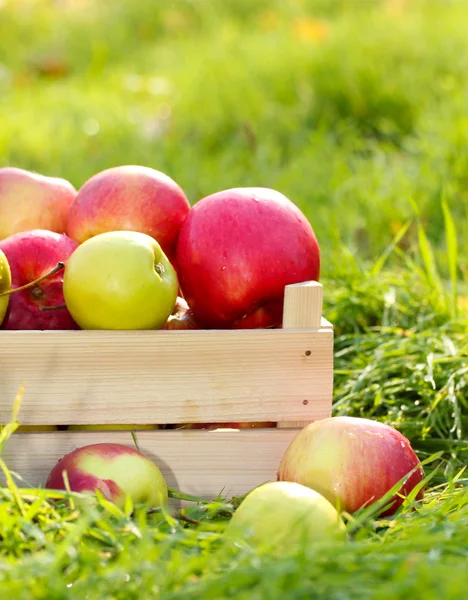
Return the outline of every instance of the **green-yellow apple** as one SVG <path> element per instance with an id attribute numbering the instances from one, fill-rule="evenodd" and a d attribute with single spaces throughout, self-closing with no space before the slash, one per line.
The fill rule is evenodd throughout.
<path id="1" fill-rule="evenodd" d="M 290 444 L 283 456 L 278 471 L 278 480 L 296 482 L 316 490 L 341 509 L 351 513 L 380 499 L 403 478 L 414 470 L 412 474 L 406 481 L 399 493 L 405 497 L 423 478 L 422 467 L 407 438 L 391 426 L 368 419 L 342 416 L 323 419 L 310 424 L 300 431 Z M 392 505 L 380 515 L 385 516 L 393 514 L 402 503 L 404 499 L 398 495 L 392 499 Z M 418 493 L 418 498 L 423 497 L 423 490 Z"/>
<path id="2" fill-rule="evenodd" d="M 0 293 L 8 291 L 11 287 L 11 274 L 9 264 L 7 259 L 5 255 L 1 249 L 0 252 Z M 9 300 L 9 295 L 5 296 L 0 296 L 0 326 L 1 326 L 8 308 Z"/>
<path id="3" fill-rule="evenodd" d="M 97 489 L 109 500 L 122 508 L 128 495 L 135 505 L 143 505 L 149 508 L 153 508 L 166 505 L 168 501 L 168 491 L 166 483 L 157 465 L 145 455 L 135 449 L 124 445 L 111 443 L 100 443 L 85 446 L 78 448 L 66 455 L 57 462 L 50 473 L 46 483 L 46 489 L 66 490 L 63 473 L 65 470 L 71 491 L 94 493 Z"/>
<path id="4" fill-rule="evenodd" d="M 248 494 L 234 514 L 226 530 L 226 537 L 236 541 L 245 541 L 258 550 L 277 555 L 282 555 L 298 551 L 306 545 L 329 539 L 344 539 L 346 536 L 344 523 L 334 506 L 320 494 L 309 488 L 296 483 L 286 482 L 270 482 L 257 487 Z"/>
<path id="5" fill-rule="evenodd" d="M 22 425 L 17 428 L 16 432 L 30 432 L 34 433 L 43 432 L 48 432 L 57 431 L 57 426 L 53 425 Z"/>
<path id="6" fill-rule="evenodd" d="M 155 239 L 145 234 L 131 231 L 114 231 L 97 235 L 87 240 L 77 248 L 68 261 L 65 271 L 63 285 L 64 299 L 69 312 L 82 329 L 136 330 L 161 328 L 173 311 L 178 293 L 178 282 L 175 270 Z"/>
<path id="7" fill-rule="evenodd" d="M 0 168 L 0 240 L 14 234 L 35 229 L 49 230 L 58 233 L 66 232 L 69 209 L 77 194 L 76 190 L 71 183 L 64 179 L 40 175 L 23 169 L 12 167 Z"/>

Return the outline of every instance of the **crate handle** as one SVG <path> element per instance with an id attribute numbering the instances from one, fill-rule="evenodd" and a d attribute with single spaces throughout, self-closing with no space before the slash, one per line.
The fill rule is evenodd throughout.
<path id="1" fill-rule="evenodd" d="M 283 314 L 283 329 L 290 329 L 297 328 L 301 329 L 314 328 L 319 328 L 321 324 L 323 300 L 323 285 L 316 281 L 308 281 L 300 283 L 287 285 L 285 291 Z"/>

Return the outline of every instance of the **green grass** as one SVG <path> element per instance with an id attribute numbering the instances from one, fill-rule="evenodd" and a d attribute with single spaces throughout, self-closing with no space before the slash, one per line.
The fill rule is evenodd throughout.
<path id="1" fill-rule="evenodd" d="M 307 0 L 271 1 L 174 0 L 171 4 L 128 0 L 109 3 L 86 0 L 58 4 L 45 0 L 5 0 L 0 21 L 0 164 L 12 164 L 66 177 L 78 187 L 96 171 L 121 163 L 143 163 L 167 172 L 182 185 L 192 203 L 215 190 L 242 185 L 263 185 L 280 189 L 304 209 L 317 232 L 323 248 L 331 251 L 339 241 L 373 260 L 414 212 L 411 201 L 415 202 L 443 267 L 439 246 L 444 232 L 440 196 L 448 185 L 447 200 L 457 220 L 467 223 L 468 122 L 466 117 L 467 47 L 465 24 L 468 12 L 466 2 L 414 1 L 399 13 L 397 0 L 336 2 Z M 412 228 L 401 244 L 411 251 L 416 241 Z M 468 249 L 466 237 L 460 238 L 460 251 L 466 263 Z"/>
<path id="2" fill-rule="evenodd" d="M 56 501 L 50 492 L 17 488 L 21 481 L 13 476 L 0 492 L 0 597 L 20 599 L 249 598 L 392 599 L 462 599 L 468 590 L 468 482 L 463 468 L 468 464 L 468 236 L 468 122 L 466 114 L 468 39 L 466 35 L 467 3 L 454 1 L 280 0 L 175 0 L 169 4 L 140 0 L 53 2 L 45 0 L 4 0 L 0 4 L 0 165 L 10 164 L 68 178 L 78 187 L 96 171 L 118 164 L 141 163 L 165 171 L 183 186 L 192 204 L 206 194 L 231 186 L 262 185 L 282 190 L 304 210 L 316 230 L 322 250 L 325 314 L 335 326 L 334 414 L 363 416 L 389 422 L 405 434 L 426 464 L 427 490 L 423 505 L 408 504 L 391 520 L 377 520 L 370 514 L 356 515 L 349 521 L 350 541 L 301 549 L 296 556 L 273 560 L 267 554 L 226 545 L 222 533 L 237 501 L 227 498 L 193 506 L 183 515 L 144 514 L 118 510 L 102 500 L 86 513 L 66 506 L 70 499 Z M 10 430 L 3 428 L 4 443 Z"/>

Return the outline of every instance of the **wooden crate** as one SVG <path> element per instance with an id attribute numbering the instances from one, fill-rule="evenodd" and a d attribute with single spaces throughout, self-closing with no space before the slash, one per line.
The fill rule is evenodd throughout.
<path id="1" fill-rule="evenodd" d="M 169 485 L 184 492 L 211 499 L 221 492 L 227 497 L 244 493 L 265 481 L 274 480 L 281 456 L 299 428 L 312 421 L 330 416 L 333 384 L 333 327 L 322 316 L 322 285 L 315 281 L 285 287 L 283 329 L 244 330 L 152 331 L 0 331 L 0 424 L 10 420 L 12 401 L 22 384 L 26 385 L 19 416 L 21 425 L 30 426 L 84 424 L 160 424 L 246 422 L 276 421 L 278 427 L 223 431 L 162 429 L 136 432 L 139 448 L 159 465 Z M 3 456 L 10 469 L 18 473 L 31 485 L 43 485 L 51 468 L 62 455 L 81 445 L 109 441 L 133 445 L 132 433 L 124 431 L 71 431 L 31 432 L 15 432 L 7 444 Z"/>

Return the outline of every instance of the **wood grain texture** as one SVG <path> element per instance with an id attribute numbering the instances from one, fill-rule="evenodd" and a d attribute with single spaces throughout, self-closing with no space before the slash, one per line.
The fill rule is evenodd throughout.
<path id="1" fill-rule="evenodd" d="M 215 498 L 219 494 L 228 499 L 234 496 L 244 494 L 257 485 L 276 479 L 276 474 L 281 458 L 287 447 L 298 432 L 294 430 L 254 429 L 234 431 L 145 431 L 136 433 L 139 449 L 159 466 L 168 485 L 180 491 L 207 499 Z M 129 432 L 56 432 L 52 433 L 15 433 L 7 443 L 3 457 L 10 469 L 21 475 L 24 480 L 20 486 L 44 486 L 51 469 L 62 456 L 80 446 L 102 442 L 120 443 L 135 447 Z"/>
<path id="2" fill-rule="evenodd" d="M 283 329 L 289 329 L 298 328 L 302 329 L 315 328 L 320 327 L 322 317 L 323 295 L 323 286 L 319 282 L 313 281 L 310 281 L 301 283 L 289 285 L 285 287 L 285 291 L 283 315 Z"/>
<path id="3" fill-rule="evenodd" d="M 0 423 L 9 420 L 12 401 L 22 383 L 26 385 L 20 413 L 21 425 L 115 423 L 155 423 L 277 421 L 314 420 L 330 416 L 332 391 L 333 331 L 329 326 L 305 330 L 165 331 L 0 331 Z"/>
<path id="4" fill-rule="evenodd" d="M 333 329 L 330 323 L 322 318 L 323 298 L 323 286 L 318 282 L 312 281 L 300 283 L 286 286 L 283 314 L 283 330 L 306 330 L 322 326 L 326 326 L 333 337 Z M 314 420 L 308 417 L 302 420 L 278 421 L 278 428 L 302 428 Z M 331 379 L 329 387 L 326 389 L 322 388 L 322 393 L 330 393 L 329 412 L 320 418 L 331 416 L 331 404 L 333 369 L 333 354 L 329 356 L 330 364 L 330 373 Z"/>

